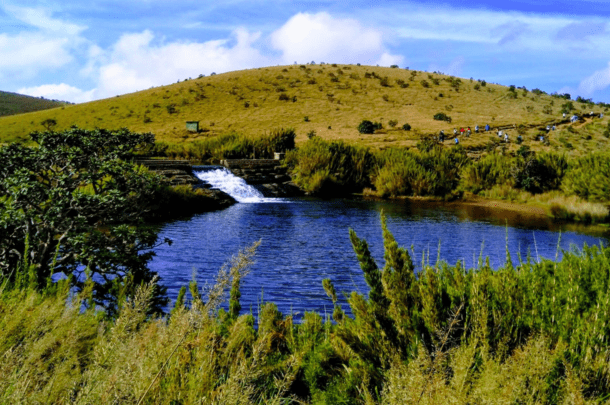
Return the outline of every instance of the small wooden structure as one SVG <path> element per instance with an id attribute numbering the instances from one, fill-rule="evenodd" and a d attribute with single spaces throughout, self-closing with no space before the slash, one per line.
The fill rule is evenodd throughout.
<path id="1" fill-rule="evenodd" d="M 199 132 L 199 121 L 187 121 L 186 124 L 186 129 L 191 132 Z"/>

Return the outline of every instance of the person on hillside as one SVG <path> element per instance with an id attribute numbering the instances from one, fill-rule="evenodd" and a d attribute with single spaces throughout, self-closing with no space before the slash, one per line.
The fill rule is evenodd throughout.
<path id="1" fill-rule="evenodd" d="M 550 130 L 550 125 L 547 125 L 546 127 L 546 131 L 549 132 Z"/>
<path id="2" fill-rule="evenodd" d="M 453 133 L 455 137 L 458 133 L 457 129 L 455 128 L 454 127 L 453 132 Z"/>
<path id="3" fill-rule="evenodd" d="M 504 131 L 500 130 L 498 132 L 498 137 L 502 138 L 503 134 L 503 132 Z"/>
<path id="4" fill-rule="evenodd" d="M 520 143 L 522 143 L 523 139 L 521 134 L 519 134 L 517 138 L 517 142 Z"/>
<path id="5" fill-rule="evenodd" d="M 465 130 L 462 126 L 460 129 L 460 135 L 463 135 L 465 131 Z"/>
<path id="6" fill-rule="evenodd" d="M 485 132 L 486 132 L 490 131 L 490 127 L 489 124 L 486 124 L 485 128 Z"/>
<path id="7" fill-rule="evenodd" d="M 455 144 L 458 145 L 459 143 L 459 141 L 457 137 L 455 139 Z"/>
<path id="8" fill-rule="evenodd" d="M 479 127 L 477 124 L 475 127 L 475 133 L 479 133 Z"/>
<path id="9" fill-rule="evenodd" d="M 445 135 L 444 130 L 441 130 L 439 134 L 439 140 L 442 144 L 444 141 L 444 139 Z"/>
<path id="10" fill-rule="evenodd" d="M 564 111 L 563 116 L 564 120 L 566 118 L 566 114 Z"/>
<path id="11" fill-rule="evenodd" d="M 505 133 L 504 136 L 504 140 L 507 144 L 509 142 L 509 138 L 508 133 Z"/>
<path id="12" fill-rule="evenodd" d="M 600 119 L 603 118 L 604 114 L 602 113 L 600 113 Z"/>
<path id="13" fill-rule="evenodd" d="M 556 126 L 554 124 L 552 127 L 553 132 L 554 131 L 556 130 Z"/>

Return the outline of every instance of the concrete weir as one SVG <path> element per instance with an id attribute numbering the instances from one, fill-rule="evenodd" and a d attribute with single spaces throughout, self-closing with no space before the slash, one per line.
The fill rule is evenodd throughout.
<path id="1" fill-rule="evenodd" d="M 292 182 L 290 177 L 287 172 L 287 168 L 282 166 L 279 160 L 273 159 L 228 159 L 220 161 L 221 165 L 229 170 L 236 176 L 243 178 L 249 184 L 254 185 L 265 194 L 273 196 L 282 197 L 302 195 L 302 191 Z"/>
<path id="2" fill-rule="evenodd" d="M 170 185 L 196 184 L 200 181 L 193 175 L 191 163 L 187 160 L 152 159 L 137 159 L 133 162 L 145 166 L 150 170 L 165 177 Z"/>

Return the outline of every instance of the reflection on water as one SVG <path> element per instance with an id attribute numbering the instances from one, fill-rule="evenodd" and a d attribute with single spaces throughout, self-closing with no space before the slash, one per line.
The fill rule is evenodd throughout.
<path id="1" fill-rule="evenodd" d="M 174 239 L 173 246 L 162 246 L 156 249 L 157 256 L 150 265 L 152 269 L 158 271 L 172 299 L 176 297 L 178 290 L 195 276 L 201 286 L 212 283 L 219 268 L 240 249 L 261 240 L 252 272 L 242 283 L 242 307 L 255 313 L 260 300 L 275 302 L 283 313 L 313 310 L 332 313 L 332 304 L 322 289 L 322 279 L 331 278 L 338 292 L 368 291 L 349 241 L 348 229 L 353 228 L 361 238 L 366 239 L 379 266 L 383 267 L 383 249 L 379 213 L 383 209 L 388 219 L 388 226 L 399 244 L 415 251 L 414 261 L 420 268 L 423 261 L 433 265 L 439 257 L 452 265 L 461 260 L 468 267 L 476 266 L 481 254 L 489 259 L 492 266 L 499 267 L 504 263 L 507 244 L 514 262 L 531 255 L 532 259 L 562 257 L 557 248 L 570 249 L 571 244 L 580 249 L 585 244 L 606 244 L 608 235 L 597 229 L 554 223 L 543 217 L 533 217 L 508 211 L 482 207 L 424 202 L 420 203 L 387 201 L 295 199 L 288 203 L 236 204 L 225 210 L 197 215 L 188 220 L 169 223 L 162 228 L 159 236 Z"/>

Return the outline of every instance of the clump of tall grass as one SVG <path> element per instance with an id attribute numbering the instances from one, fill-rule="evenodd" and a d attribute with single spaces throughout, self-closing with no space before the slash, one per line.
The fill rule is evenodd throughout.
<path id="1" fill-rule="evenodd" d="M 592 153 L 576 159 L 570 162 L 570 166 L 562 185 L 562 188 L 566 194 L 574 194 L 589 201 L 610 201 L 610 154 L 606 153 Z"/>
<path id="2" fill-rule="evenodd" d="M 490 190 L 499 185 L 503 187 L 509 186 L 535 194 L 559 188 L 569 165 L 566 156 L 554 153 L 545 153 L 535 154 L 522 147 L 515 156 L 504 155 L 494 153 L 486 156 L 466 167 L 461 174 L 461 187 L 465 190 L 476 194 L 486 190 Z"/>
<path id="3" fill-rule="evenodd" d="M 370 184 L 370 173 L 374 163 L 374 156 L 367 148 L 346 144 L 342 142 L 329 142 L 317 137 L 313 137 L 297 149 L 287 154 L 286 163 L 292 168 L 293 180 L 304 190 L 311 193 L 331 193 L 359 191 Z"/>
<path id="4" fill-rule="evenodd" d="M 447 150 L 440 147 L 433 147 L 428 150 L 414 152 L 401 148 L 392 148 L 376 153 L 378 168 L 372 175 L 374 184 L 380 196 L 399 196 L 403 195 L 426 196 L 446 196 L 456 189 L 459 179 L 460 170 L 468 161 L 465 151 L 460 147 Z"/>
<path id="5" fill-rule="evenodd" d="M 550 210 L 553 217 L 559 219 L 571 220 L 575 221 L 591 223 L 599 223 L 608 221 L 609 211 L 608 206 L 600 203 L 585 201 L 575 195 L 569 196 L 565 196 L 561 195 L 550 199 L 546 203 L 550 205 Z"/>
<path id="6" fill-rule="evenodd" d="M 464 168 L 461 174 L 460 184 L 462 188 L 476 194 L 482 191 L 491 189 L 498 184 L 504 184 L 511 182 L 512 178 L 510 169 L 511 165 L 511 158 L 505 155 L 495 153 L 484 156 L 480 160 L 469 165 Z"/>

